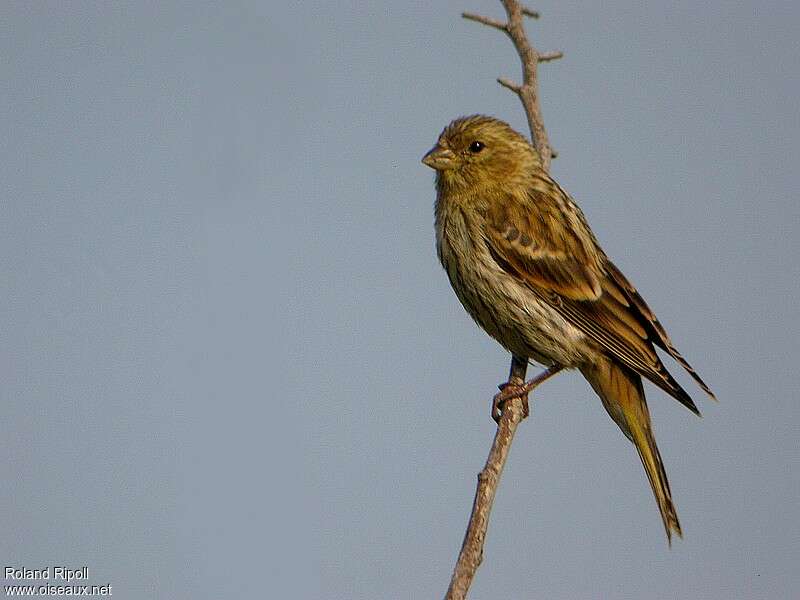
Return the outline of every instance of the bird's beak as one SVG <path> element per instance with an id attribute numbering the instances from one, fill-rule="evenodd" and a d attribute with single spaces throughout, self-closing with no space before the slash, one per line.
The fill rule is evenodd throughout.
<path id="1" fill-rule="evenodd" d="M 453 168 L 455 159 L 455 154 L 451 151 L 442 147 L 437 144 L 422 159 L 422 163 L 438 171 L 446 170 Z"/>

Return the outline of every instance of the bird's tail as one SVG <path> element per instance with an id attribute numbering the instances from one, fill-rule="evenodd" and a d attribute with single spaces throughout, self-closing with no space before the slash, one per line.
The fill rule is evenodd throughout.
<path id="1" fill-rule="evenodd" d="M 583 374 L 600 397 L 607 411 L 623 432 L 636 446 L 651 485 L 663 522 L 670 546 L 672 531 L 682 538 L 681 529 L 671 495 L 666 473 L 652 432 L 651 423 L 640 376 L 627 368 L 605 358 L 604 361 L 580 368 Z"/>

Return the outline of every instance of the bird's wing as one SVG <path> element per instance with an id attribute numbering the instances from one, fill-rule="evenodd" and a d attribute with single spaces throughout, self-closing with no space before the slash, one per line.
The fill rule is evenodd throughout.
<path id="1" fill-rule="evenodd" d="M 654 342 L 670 351 L 671 346 L 663 329 L 639 295 L 603 254 L 578 208 L 553 181 L 554 188 L 548 193 L 531 191 L 524 200 L 509 194 L 492 203 L 487 215 L 485 240 L 490 252 L 500 267 L 523 282 L 543 300 L 549 304 L 566 320 L 594 341 L 610 355 L 659 386 L 695 413 L 700 414 L 693 401 L 668 372 L 655 351 Z M 699 379 L 681 357 L 678 361 Z"/>
<path id="2" fill-rule="evenodd" d="M 584 221 L 583 227 L 589 235 L 588 239 L 582 235 L 581 226 L 582 215 L 574 222 L 570 222 L 569 216 L 565 211 L 566 205 L 553 204 L 550 193 L 532 191 L 522 200 L 511 194 L 505 194 L 491 203 L 487 215 L 487 242 L 496 259 L 503 259 L 525 281 L 573 300 L 596 300 L 602 295 L 601 282 L 603 275 L 593 247 L 593 240 Z"/>
<path id="3" fill-rule="evenodd" d="M 635 288 L 622 273 L 610 260 L 606 260 L 606 269 L 609 276 L 624 294 L 629 303 L 633 306 L 648 330 L 649 337 L 658 346 L 664 350 L 689 373 L 696 382 L 712 399 L 716 399 L 714 394 L 699 375 L 674 346 L 666 331 L 650 308 Z"/>

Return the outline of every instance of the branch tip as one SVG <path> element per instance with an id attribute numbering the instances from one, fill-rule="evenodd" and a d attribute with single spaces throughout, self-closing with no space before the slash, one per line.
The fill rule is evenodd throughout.
<path id="1" fill-rule="evenodd" d="M 501 77 L 497 78 L 497 82 L 502 86 L 518 94 L 521 92 L 522 86 L 521 86 L 506 78 Z"/>
<path id="2" fill-rule="evenodd" d="M 526 7 L 522 7 L 522 14 L 533 19 L 539 19 L 540 17 L 540 13 L 531 9 Z"/>
<path id="3" fill-rule="evenodd" d="M 508 25 L 500 21 L 487 17 L 467 12 L 462 12 L 462 18 L 480 23 L 499 30 L 507 32 L 508 30 Z"/>
<path id="4" fill-rule="evenodd" d="M 562 51 L 555 51 L 551 52 L 542 53 L 538 55 L 538 62 L 547 62 L 563 58 L 564 54 Z"/>

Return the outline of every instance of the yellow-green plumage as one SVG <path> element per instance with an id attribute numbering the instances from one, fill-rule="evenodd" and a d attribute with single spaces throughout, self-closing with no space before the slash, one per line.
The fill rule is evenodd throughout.
<path id="1" fill-rule="evenodd" d="M 666 332 L 639 294 L 603 252 L 578 206 L 542 168 L 538 155 L 526 139 L 501 121 L 480 115 L 454 120 L 442 133 L 435 148 L 422 160 L 437 171 L 436 234 L 438 256 L 462 305 L 480 326 L 517 357 L 580 370 L 594 388 L 610 415 L 636 446 L 652 486 L 668 536 L 681 531 L 653 433 L 640 377 L 649 379 L 697 414 L 695 403 L 667 371 L 654 349 L 660 346 L 681 364 L 710 396 L 710 390 L 673 346 Z"/>

